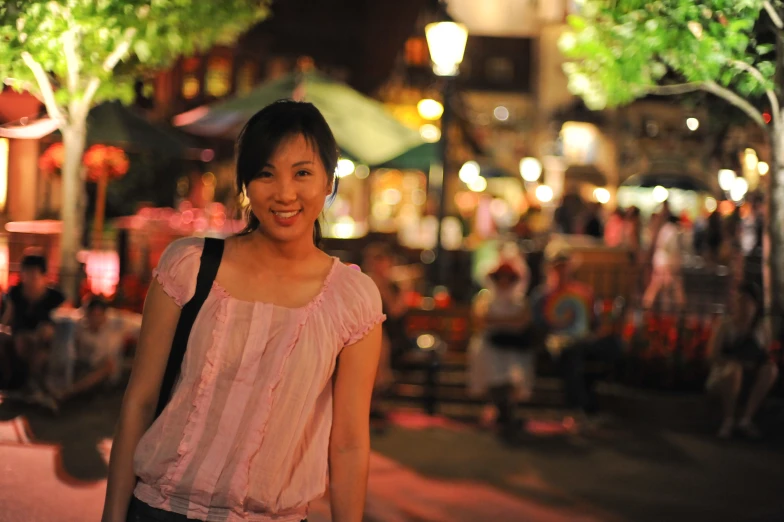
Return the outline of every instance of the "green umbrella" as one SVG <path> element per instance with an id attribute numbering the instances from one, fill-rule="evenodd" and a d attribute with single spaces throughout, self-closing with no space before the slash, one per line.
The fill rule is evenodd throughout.
<path id="1" fill-rule="evenodd" d="M 428 172 L 433 162 L 440 162 L 438 143 L 424 143 L 378 166 L 384 168 L 401 169 L 399 170 L 413 169 Z"/>
<path id="2" fill-rule="evenodd" d="M 187 131 L 199 135 L 234 138 L 248 119 L 260 109 L 278 100 L 291 98 L 311 102 L 321 111 L 331 128 L 340 147 L 348 155 L 363 163 L 373 166 L 382 164 L 424 143 L 417 131 L 405 126 L 387 112 L 381 103 L 365 96 L 344 84 L 331 79 L 317 72 L 310 71 L 301 73 L 292 73 L 260 85 L 245 95 L 229 99 L 182 114 L 175 118 L 175 123 Z"/>

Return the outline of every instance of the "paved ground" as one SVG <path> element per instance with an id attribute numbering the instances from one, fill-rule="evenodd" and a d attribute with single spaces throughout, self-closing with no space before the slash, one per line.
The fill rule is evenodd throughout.
<path id="1" fill-rule="evenodd" d="M 388 432 L 374 436 L 366 520 L 374 522 L 531 521 L 535 522 L 656 521 L 733 521 L 771 522 L 784 520 L 784 453 L 779 436 L 760 443 L 737 441 L 718 443 L 710 435 L 679 430 L 655 430 L 648 426 L 611 419 L 601 427 L 584 431 L 560 429 L 542 415 L 533 426 L 534 433 L 514 449 L 500 444 L 489 432 L 413 413 L 398 414 Z M 118 393 L 72 405 L 54 419 L 42 412 L 0 403 L 0 522 L 97 521 L 105 485 L 106 456 L 120 398 Z M 317 522 L 328 522 L 328 500 L 313 504 L 310 519 Z"/>

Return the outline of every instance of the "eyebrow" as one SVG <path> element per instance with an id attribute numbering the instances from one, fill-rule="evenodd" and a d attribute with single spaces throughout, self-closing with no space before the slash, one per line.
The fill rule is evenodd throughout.
<path id="1" fill-rule="evenodd" d="M 313 164 L 313 162 L 309 160 L 305 160 L 303 161 L 297 162 L 291 165 L 294 167 L 306 165 L 311 164 Z M 268 163 L 264 164 L 264 168 L 270 168 L 274 169 L 275 168 L 272 164 Z"/>

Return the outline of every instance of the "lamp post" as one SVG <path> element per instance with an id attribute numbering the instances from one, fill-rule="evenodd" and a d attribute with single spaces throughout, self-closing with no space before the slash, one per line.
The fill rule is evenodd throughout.
<path id="1" fill-rule="evenodd" d="M 441 235 L 446 203 L 446 186 L 448 171 L 448 132 L 452 117 L 452 107 L 450 102 L 454 88 L 453 81 L 459 72 L 459 67 L 462 62 L 466 45 L 468 33 L 465 25 L 454 22 L 447 15 L 445 6 L 442 1 L 439 5 L 439 21 L 428 24 L 425 29 L 427 42 L 435 74 L 443 78 L 443 113 L 441 117 L 441 135 L 439 145 L 442 168 L 437 216 L 436 247 L 435 252 L 436 256 L 434 267 L 439 267 L 435 272 L 435 280 L 439 283 L 445 283 L 447 268 L 445 264 L 442 240 Z"/>

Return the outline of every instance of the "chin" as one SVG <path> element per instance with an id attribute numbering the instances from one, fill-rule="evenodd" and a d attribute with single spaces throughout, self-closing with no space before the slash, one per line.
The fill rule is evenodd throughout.
<path id="1" fill-rule="evenodd" d="M 313 235 L 313 227 L 292 227 L 286 228 L 280 227 L 273 223 L 262 223 L 260 233 L 266 237 L 278 243 L 293 243 L 312 239 Z"/>

